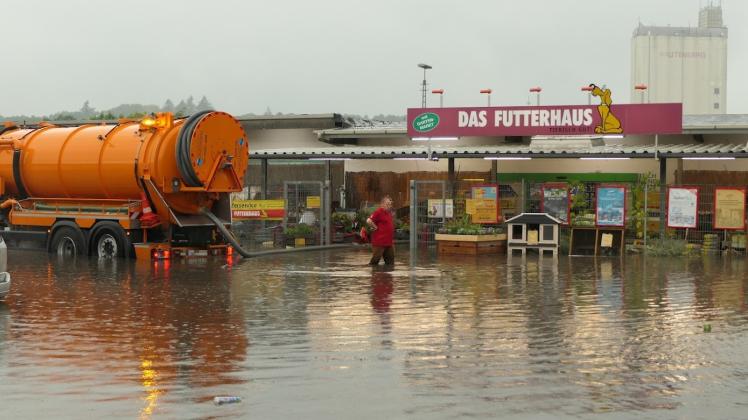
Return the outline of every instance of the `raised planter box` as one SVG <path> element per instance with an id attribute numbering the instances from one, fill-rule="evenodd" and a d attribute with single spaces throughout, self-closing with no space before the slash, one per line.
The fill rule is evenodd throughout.
<path id="1" fill-rule="evenodd" d="M 483 255 L 488 254 L 501 254 L 506 252 L 506 234 L 470 235 L 436 234 L 435 238 L 439 255 L 440 254 Z"/>

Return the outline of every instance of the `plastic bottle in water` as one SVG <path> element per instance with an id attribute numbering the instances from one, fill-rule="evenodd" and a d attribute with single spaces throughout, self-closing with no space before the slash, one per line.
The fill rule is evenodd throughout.
<path id="1" fill-rule="evenodd" d="M 235 396 L 216 396 L 213 400 L 214 404 L 219 405 L 237 403 L 241 402 L 241 397 Z"/>

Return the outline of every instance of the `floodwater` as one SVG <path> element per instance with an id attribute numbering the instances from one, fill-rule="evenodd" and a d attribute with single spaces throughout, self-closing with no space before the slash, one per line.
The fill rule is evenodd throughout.
<path id="1" fill-rule="evenodd" d="M 505 418 L 745 418 L 748 407 L 748 274 L 746 258 L 693 257 L 680 259 L 606 258 L 515 259 L 510 263 L 499 257 L 462 257 L 437 260 L 432 254 L 411 262 L 407 252 L 399 252 L 396 267 L 390 271 L 366 267 L 367 255 L 362 250 L 270 256 L 240 263 L 219 259 L 154 264 L 128 261 L 65 261 L 32 252 L 9 252 L 9 268 L 14 280 L 12 293 L 0 307 L 0 418 L 355 418 L 359 419 L 488 417 Z M 240 396 L 242 403 L 216 406 L 211 398 L 221 395 Z"/>

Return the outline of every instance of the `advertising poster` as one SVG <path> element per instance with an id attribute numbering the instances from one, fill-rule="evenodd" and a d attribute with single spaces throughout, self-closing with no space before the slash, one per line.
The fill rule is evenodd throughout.
<path id="1" fill-rule="evenodd" d="M 667 221 L 667 227 L 672 228 L 696 228 L 698 220 L 697 214 L 698 206 L 698 188 L 674 187 L 669 187 L 668 192 Z"/>
<path id="2" fill-rule="evenodd" d="M 597 197 L 596 210 L 596 226 L 625 227 L 625 196 L 626 188 L 622 186 L 609 186 L 607 187 L 598 187 L 596 197 Z"/>
<path id="3" fill-rule="evenodd" d="M 498 200 L 499 196 L 498 191 L 498 186 L 495 184 L 486 184 L 488 185 L 474 186 L 471 189 L 472 203 L 468 204 L 466 201 L 466 206 L 471 206 L 473 211 L 471 214 L 473 223 L 482 223 L 489 224 L 498 222 L 499 211 Z"/>
<path id="4" fill-rule="evenodd" d="M 745 188 L 725 188 L 717 187 L 715 193 L 714 229 L 739 230 L 745 230 L 745 214 L 746 192 Z"/>
<path id="5" fill-rule="evenodd" d="M 232 203 L 232 218 L 235 220 L 283 220 L 285 212 L 285 200 L 234 200 Z"/>
<path id="6" fill-rule="evenodd" d="M 546 213 L 560 220 L 563 224 L 568 225 L 570 218 L 569 192 L 567 184 L 543 184 L 542 191 L 541 212 Z"/>
<path id="7" fill-rule="evenodd" d="M 443 204 L 442 199 L 428 199 L 428 218 L 453 218 L 453 209 L 454 208 L 452 199 L 445 199 Z M 446 215 L 444 214 L 446 211 Z"/>

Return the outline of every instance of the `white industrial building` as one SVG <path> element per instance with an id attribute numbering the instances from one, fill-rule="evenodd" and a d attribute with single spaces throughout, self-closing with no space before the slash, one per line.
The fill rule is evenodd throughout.
<path id="1" fill-rule="evenodd" d="M 641 24 L 634 30 L 631 48 L 631 103 L 648 102 L 656 103 L 679 102 L 683 103 L 684 114 L 725 114 L 727 93 L 727 45 L 728 31 L 723 22 L 721 5 L 709 5 L 700 10 L 698 27 L 650 26 Z M 647 90 L 636 90 L 637 85 L 645 85 Z"/>

